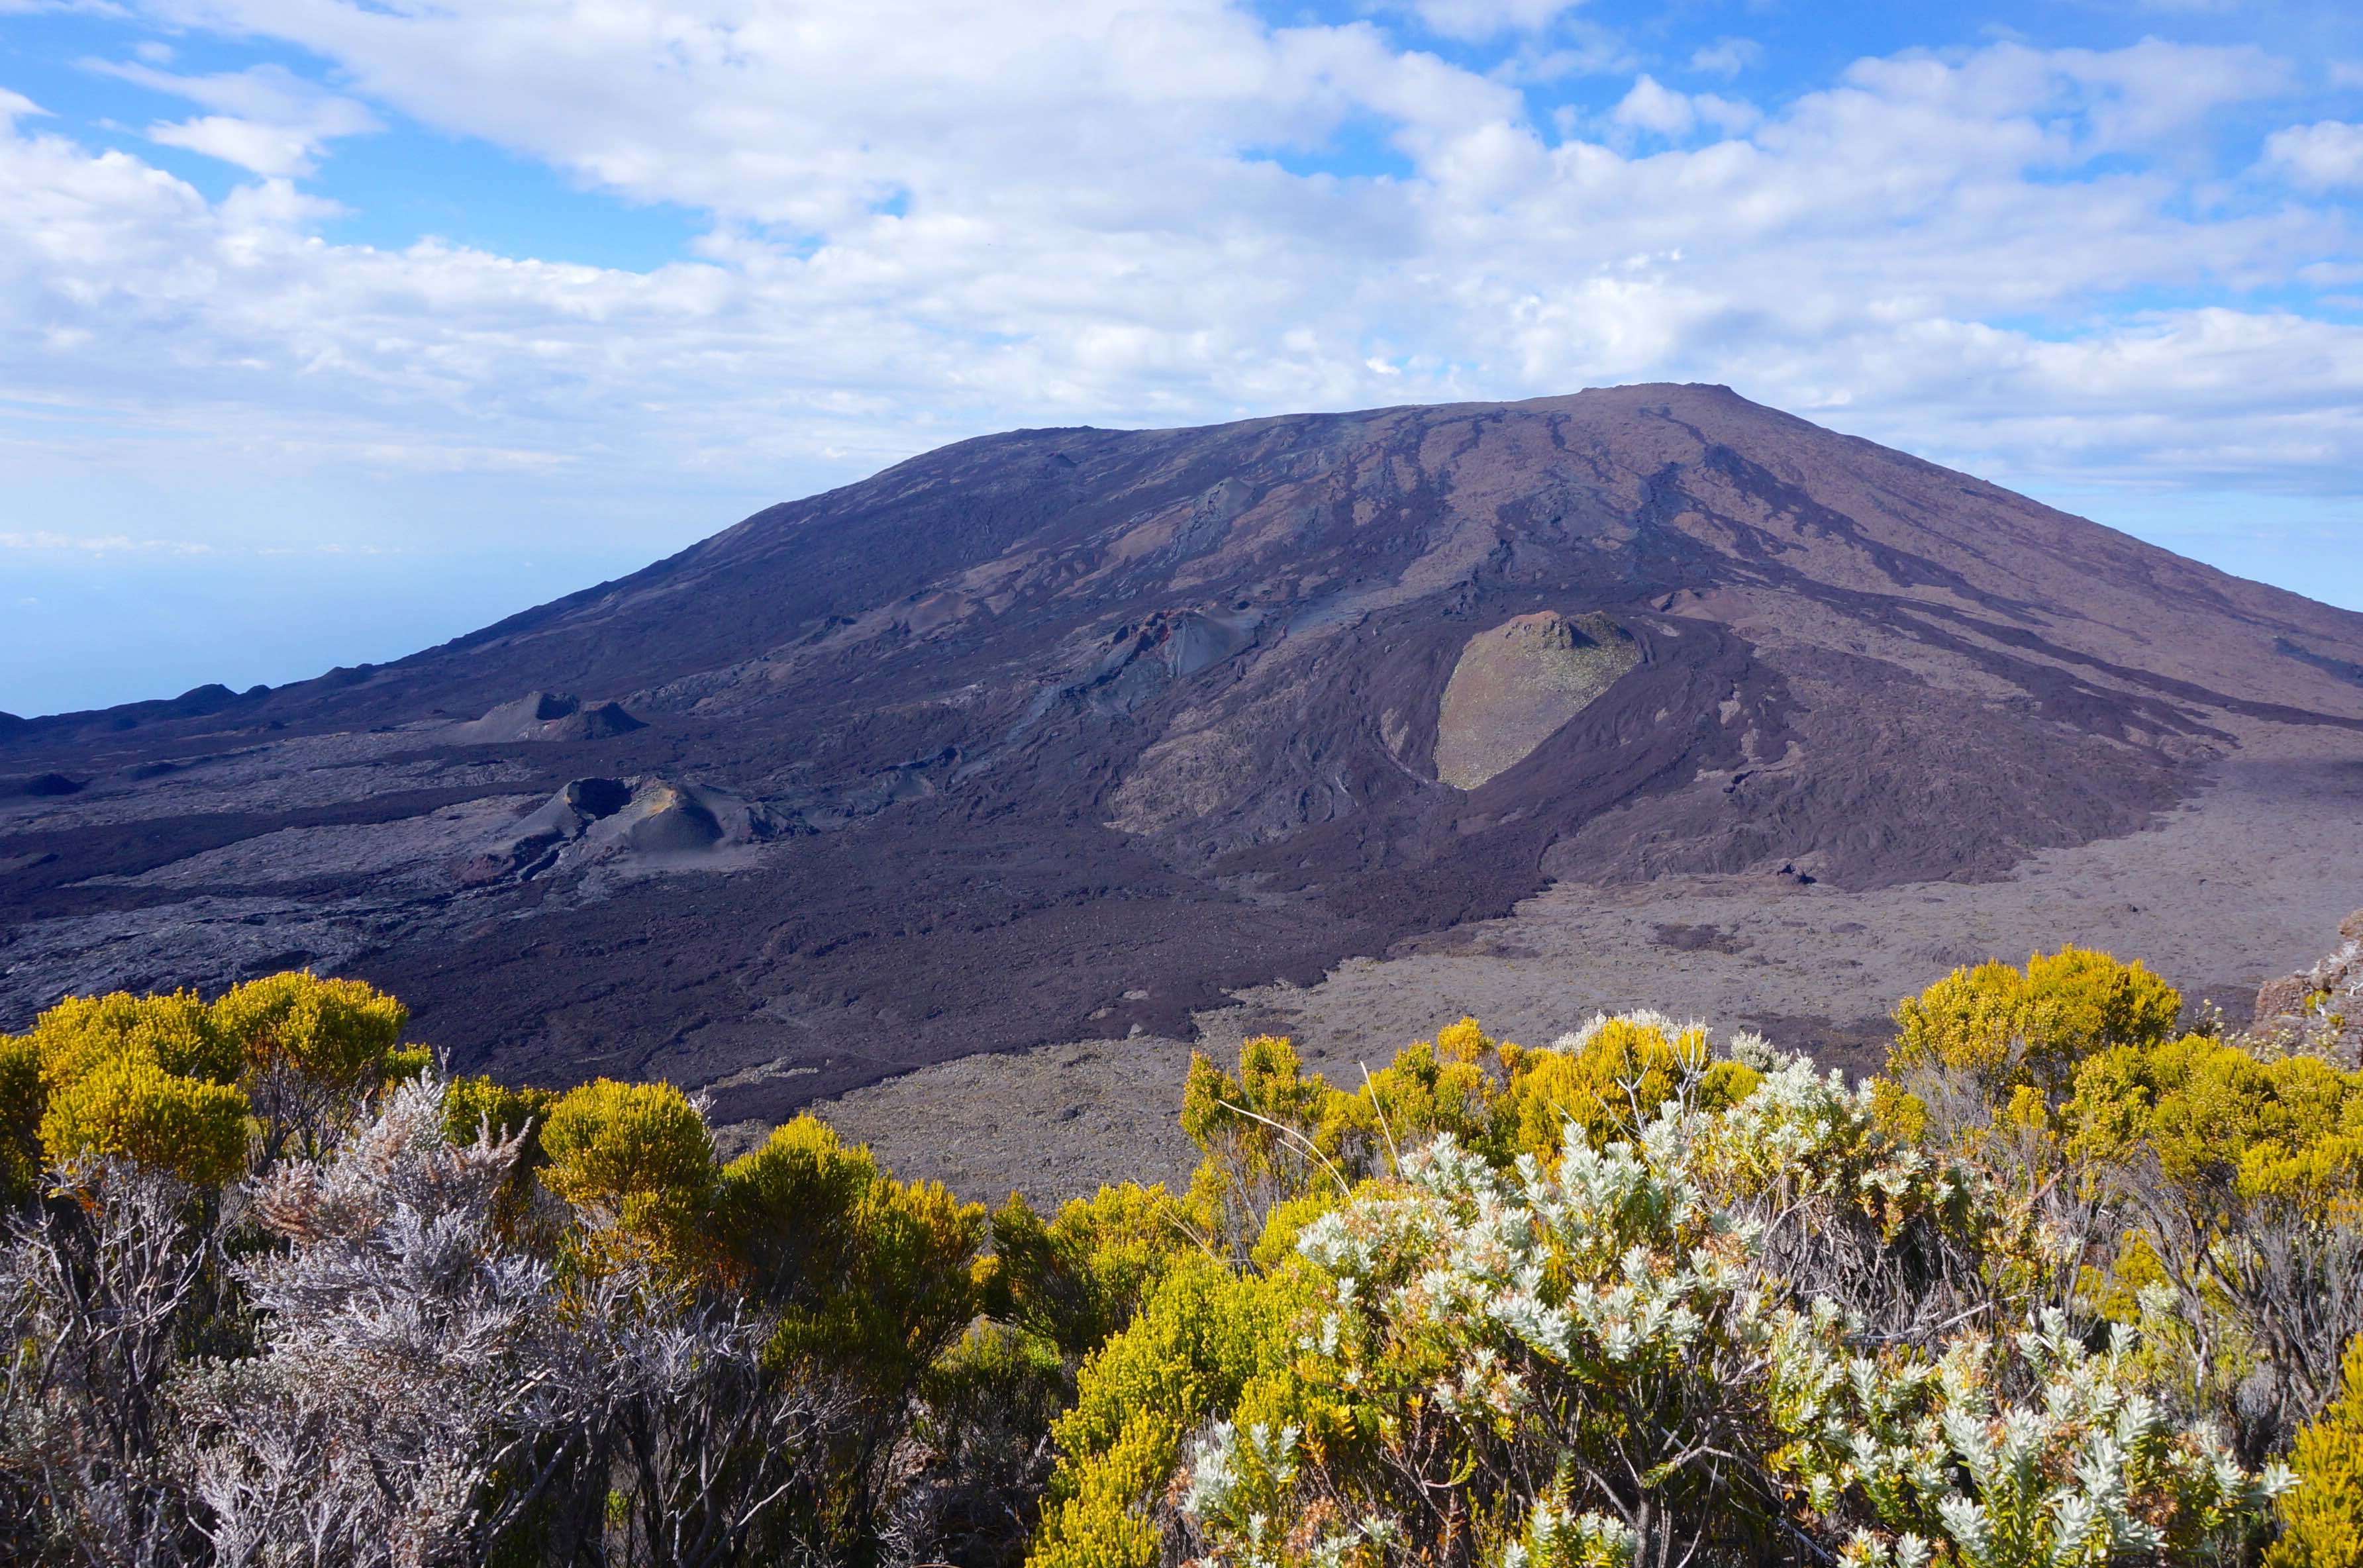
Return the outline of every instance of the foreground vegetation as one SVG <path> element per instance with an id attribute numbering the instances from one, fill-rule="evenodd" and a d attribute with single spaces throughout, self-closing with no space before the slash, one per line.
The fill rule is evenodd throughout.
<path id="1" fill-rule="evenodd" d="M 447 1075 L 405 1035 L 401 1005 L 359 983 L 281 975 L 223 995 L 71 999 L 0 1047 L 0 1185 L 15 1215 L 0 1259 L 0 1560 L 88 1563 L 1018 1563 L 1054 1567 L 1780 1563 L 1895 1568 L 2242 1562 L 2346 1568 L 2363 1559 L 2363 1072 L 2180 1028 L 2181 999 L 2142 967 L 2073 951 L 1956 973 L 1899 1007 L 1888 1074 L 1855 1088 L 1745 1032 L 1722 1041 L 1656 1015 L 1601 1018 L 1548 1048 L 1523 1049 L 1463 1021 L 1347 1088 L 1305 1073 L 1285 1040 L 1246 1041 L 1234 1072 L 1195 1062 L 1180 1115 L 1205 1157 L 1188 1190 L 1118 1186 L 1045 1217 L 1015 1198 L 994 1212 L 892 1176 L 808 1117 L 723 1164 L 697 1104 L 667 1086 L 595 1082 L 560 1095 Z"/>

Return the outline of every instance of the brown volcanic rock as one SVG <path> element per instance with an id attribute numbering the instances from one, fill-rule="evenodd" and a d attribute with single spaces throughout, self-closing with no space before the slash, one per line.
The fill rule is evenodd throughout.
<path id="1" fill-rule="evenodd" d="M 485 744 L 516 742 L 593 740 L 631 732 L 644 726 L 619 704 L 612 701 L 586 708 L 577 698 L 546 691 L 537 691 L 494 707 L 479 719 L 452 726 L 453 736 L 466 743 Z"/>
<path id="2" fill-rule="evenodd" d="M 722 790 L 651 776 L 630 780 L 593 777 L 571 781 L 543 804 L 505 827 L 481 850 L 459 863 L 457 873 L 463 885 L 477 888 L 510 876 L 522 878 L 624 861 L 644 869 L 680 869 L 713 860 L 719 851 L 755 845 L 796 830 L 763 806 Z"/>
<path id="3" fill-rule="evenodd" d="M 0 1027 L 16 1027 L 66 985 L 129 975 L 125 928 L 182 932 L 175 952 L 205 952 L 184 881 L 150 873 L 275 832 L 331 846 L 340 828 L 443 876 L 432 897 L 313 856 L 300 879 L 212 889 L 263 924 L 302 923 L 309 950 L 396 988 L 463 1065 L 564 1080 L 600 1071 L 720 1081 L 725 1116 L 765 1115 L 918 1064 L 1033 1043 L 1172 1029 L 1232 986 L 1315 976 L 1335 959 L 1504 911 L 1548 880 L 1792 869 L 1839 889 L 2002 876 L 2031 853 L 2139 829 L 2257 724 L 2363 735 L 2363 618 L 2229 577 L 1974 480 L 1703 387 L 1645 386 L 1543 400 L 1259 420 L 1194 431 L 1032 430 L 957 444 L 829 494 L 766 510 L 668 560 L 404 660 L 290 687 L 25 722 L 0 737 L 6 770 L 97 780 L 70 800 L 0 799 L 0 904 L 21 946 L 0 980 Z M 649 847 L 595 854 L 621 806 L 525 854 L 526 822 L 475 861 L 446 814 L 463 802 L 530 801 L 589 777 L 663 781 Z M 548 692 L 613 691 L 640 728 L 594 735 L 542 714 Z M 1622 671 L 1605 684 L 1530 673 L 1614 626 Z M 227 980 L 270 945 L 246 924 L 183 982 Z M 1524 652 L 1454 696 L 1455 672 L 1501 628 Z M 722 811 L 684 779 L 769 823 L 733 841 Z M 1485 763 L 1462 772 L 1454 714 L 1465 708 Z"/>
<path id="4" fill-rule="evenodd" d="M 1476 635 L 1465 646 L 1441 697 L 1437 724 L 1436 762 L 1438 780 L 1465 790 L 1475 789 L 1517 764 L 1640 661 L 1634 640 L 1604 614 L 1581 617 L 1581 627 L 1553 611 L 1514 617 L 1501 626 Z"/>
<path id="5" fill-rule="evenodd" d="M 2302 1053 L 2321 1056 L 2346 1070 L 2363 1067 L 2363 909 L 2344 919 L 2338 930 L 2343 944 L 2307 971 L 2269 980 L 2258 991 L 2247 1040 L 2253 1046 L 2275 1054 Z"/>

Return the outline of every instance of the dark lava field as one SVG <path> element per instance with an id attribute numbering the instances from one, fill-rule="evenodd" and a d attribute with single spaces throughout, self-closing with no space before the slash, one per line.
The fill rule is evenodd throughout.
<path id="1" fill-rule="evenodd" d="M 201 986 L 304 964 L 394 989 L 460 1065 L 554 1084 L 605 1072 L 713 1088 L 717 1119 L 762 1119 L 926 1063 L 1048 1042 L 1173 1032 L 1229 993 L 1502 914 L 1546 887 L 1740 873 L 1851 889 L 1999 879 L 2037 853 L 2136 833 L 2180 803 L 2254 733 L 2306 733 L 2363 764 L 2363 617 L 2235 579 L 1980 481 L 1701 386 L 1636 386 L 1529 402 L 1271 418 L 1192 431 L 1024 430 L 945 447 L 845 489 L 763 511 L 670 559 L 401 661 L 286 686 L 0 723 L 0 1030 L 74 990 Z"/>

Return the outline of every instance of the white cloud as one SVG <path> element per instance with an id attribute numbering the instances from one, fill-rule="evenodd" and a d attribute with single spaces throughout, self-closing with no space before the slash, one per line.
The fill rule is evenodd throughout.
<path id="1" fill-rule="evenodd" d="M 278 178 L 216 203 L 139 160 L 19 127 L 0 138 L 0 398 L 107 422 L 106 462 L 204 454 L 253 472 L 520 474 L 553 487 L 659 475 L 776 491 L 849 476 L 957 436 L 1024 424 L 1177 424 L 1291 409 L 1543 393 L 1639 378 L 1703 379 L 2000 474 L 2269 475 L 2273 482 L 2347 485 L 2363 452 L 2363 333 L 2272 310 L 2124 314 L 2111 303 L 2133 293 L 2285 286 L 2356 251 L 2335 213 L 2196 201 L 2181 140 L 2213 111 L 2270 90 L 2281 68 L 2253 50 L 1991 49 L 1866 61 L 1772 113 L 1638 79 L 1611 121 L 1672 142 L 1647 156 L 1581 136 L 1546 138 L 1514 87 L 1395 42 L 1376 24 L 1269 28 L 1219 0 L 1040 0 L 1028 28 L 907 0 L 792 15 L 749 0 L 703 16 L 651 0 L 501 0 L 413 10 L 325 0 L 190 0 L 173 16 L 282 39 L 331 62 L 339 91 L 264 77 L 172 79 L 216 117 L 316 128 L 319 104 L 358 102 L 540 160 L 608 193 L 713 212 L 716 226 L 693 259 L 639 272 L 425 244 L 388 250 L 320 240 L 320 205 Z M 1289 174 L 1268 150 L 1315 148 L 1344 124 L 1378 125 L 1405 166 L 1384 179 Z"/>
<path id="2" fill-rule="evenodd" d="M 246 168 L 265 176 L 299 177 L 313 172 L 318 142 L 290 128 L 227 116 L 205 116 L 183 122 L 150 126 L 148 138 L 161 145 L 177 147 Z"/>
<path id="3" fill-rule="evenodd" d="M 1726 134 L 1745 131 L 1762 117 L 1750 105 L 1713 94 L 1687 94 L 1667 88 L 1646 72 L 1636 79 L 1633 87 L 1611 113 L 1611 121 L 1619 126 L 1678 140 L 1688 137 L 1703 122 Z"/>
<path id="4" fill-rule="evenodd" d="M 1690 60 L 1691 70 L 1730 79 L 1753 65 L 1761 56 L 1762 47 L 1754 40 L 1743 38 L 1724 38 L 1695 50 Z"/>
<path id="5" fill-rule="evenodd" d="M 312 173 L 326 143 L 332 138 L 371 133 L 383 127 L 360 102 L 327 92 L 277 65 L 260 66 L 243 72 L 205 76 L 179 76 L 147 64 L 90 61 L 90 68 L 220 112 L 180 122 L 153 124 L 146 132 L 150 140 L 230 162 L 268 178 L 299 178 Z"/>
<path id="6" fill-rule="evenodd" d="M 1643 74 L 1612 112 L 1612 119 L 1619 125 L 1671 138 L 1684 137 L 1694 127 L 1696 117 L 1688 96 L 1662 86 L 1650 75 Z"/>
<path id="7" fill-rule="evenodd" d="M 164 553 L 192 555 L 211 553 L 211 547 L 203 543 L 150 538 L 139 540 L 124 535 L 70 535 L 46 530 L 29 532 L 0 531 L 0 549 L 39 551 L 69 551 L 99 556 L 127 553 Z"/>
<path id="8" fill-rule="evenodd" d="M 1633 52 L 1617 32 L 1572 18 L 1548 33 L 1522 37 L 1504 59 L 1487 72 L 1493 80 L 1525 85 L 1555 83 L 1587 76 L 1621 74 L 1631 71 L 1636 63 Z"/>
<path id="9" fill-rule="evenodd" d="M 2118 50 L 2039 50 L 2019 43 L 2001 44 L 1953 58 L 1922 50 L 1858 62 L 1845 72 L 1844 84 L 1891 101 L 1914 101 L 1946 114 L 1980 110 L 2010 120 L 2042 113 L 2067 128 L 2059 149 L 2079 158 L 2139 149 L 2155 151 L 2230 106 L 2266 98 L 2288 86 L 2292 76 L 2287 65 L 2253 46 L 2190 46 L 2150 39 Z"/>
<path id="10" fill-rule="evenodd" d="M 1582 0 L 1408 0 L 1408 8 L 1426 28 L 1441 36 L 1462 40 L 1483 40 L 1512 31 L 1533 32 L 1542 30 L 1581 4 Z"/>
<path id="11" fill-rule="evenodd" d="M 2320 191 L 2363 184 L 2363 126 L 2326 119 L 2308 126 L 2291 127 L 2266 138 L 2264 162 L 2302 188 Z"/>

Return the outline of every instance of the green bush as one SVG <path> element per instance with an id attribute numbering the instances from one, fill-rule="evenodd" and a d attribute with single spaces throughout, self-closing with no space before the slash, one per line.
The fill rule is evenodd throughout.
<path id="1" fill-rule="evenodd" d="M 445 1087 L 445 1130 L 448 1140 L 461 1146 L 487 1134 L 497 1142 L 521 1133 L 527 1140 L 519 1163 L 528 1170 L 544 1163 L 540 1133 L 561 1096 L 550 1090 L 506 1086 L 483 1075 L 452 1077 Z"/>
<path id="2" fill-rule="evenodd" d="M 236 1047 L 246 1070 L 257 1073 L 289 1071 L 339 1087 L 375 1083 L 413 1066 L 415 1058 L 397 1061 L 394 1074 L 387 1072 L 389 1058 L 395 1057 L 409 1014 L 402 1003 L 359 980 L 320 978 L 304 971 L 276 975 L 231 988 L 212 1005 L 208 1021 L 214 1037 Z"/>
<path id="3" fill-rule="evenodd" d="M 1285 1366 L 1300 1313 L 1312 1299 L 1293 1287 L 1295 1274 L 1238 1275 L 1204 1260 L 1183 1260 L 1168 1274 L 1129 1326 L 1084 1364 L 1079 1402 L 1054 1428 L 1061 1461 L 1050 1481 L 1038 1537 L 1027 1562 L 1034 1568 L 1147 1568 L 1161 1561 L 1172 1519 L 1169 1493 L 1185 1438 L 1207 1419 L 1236 1408 L 1258 1379 Z"/>
<path id="4" fill-rule="evenodd" d="M 814 1503 L 806 1529 L 851 1551 L 876 1529 L 894 1444 L 929 1374 L 959 1342 L 977 1315 L 984 1209 L 958 1200 L 937 1183 L 899 1183 L 887 1175 L 866 1148 L 846 1145 L 824 1124 L 806 1115 L 777 1129 L 762 1147 L 727 1165 L 718 1176 L 717 1209 L 733 1279 L 771 1323 L 765 1364 L 782 1374 L 804 1368 L 827 1375 L 842 1402 L 842 1414 L 826 1443 L 830 1485 Z M 972 1386 L 973 1378 L 952 1377 L 947 1389 Z"/>
<path id="5" fill-rule="evenodd" d="M 2290 1459 L 2299 1485 L 2281 1503 L 2282 1534 L 2266 1558 L 2266 1568 L 2349 1568 L 2363 1562 L 2363 1335 L 2350 1342 L 2344 1358 L 2343 1389 L 2336 1402 L 2299 1433 Z"/>
<path id="6" fill-rule="evenodd" d="M 220 1033 L 209 1010 L 193 991 L 139 998 L 121 992 L 94 999 L 68 998 L 39 1017 L 28 1037 L 40 1056 L 44 1083 L 53 1090 L 105 1061 L 127 1055 L 148 1059 L 168 1073 L 218 1083 L 235 1083 L 242 1075 L 244 1064 L 238 1043 Z"/>
<path id="7" fill-rule="evenodd" d="M 666 1277 L 683 1285 L 703 1276 L 716 1262 L 712 1199 L 716 1179 L 712 1136 L 702 1115 L 677 1088 L 666 1084 L 634 1084 L 602 1078 L 569 1091 L 558 1099 L 540 1126 L 541 1179 L 549 1191 L 593 1220 L 593 1227 L 576 1237 L 576 1260 L 595 1274 L 636 1261 L 650 1263 Z"/>
<path id="8" fill-rule="evenodd" d="M 2353 1162 L 2363 1130 L 2363 1073 L 2343 1073 L 2317 1057 L 2299 1056 L 2260 1062 L 2246 1051 L 2210 1037 L 2192 1036 L 2153 1045 L 2116 1045 L 2080 1061 L 2063 1118 L 2070 1153 L 2086 1160 L 2120 1163 L 2144 1151 L 2158 1161 L 2163 1176 L 2178 1188 L 2260 1195 L 2278 1191 L 2324 1204 L 2353 1201 Z"/>
<path id="9" fill-rule="evenodd" d="M 899 1183 L 887 1175 L 866 1148 L 846 1145 L 822 1122 L 804 1115 L 776 1130 L 762 1147 L 728 1164 L 720 1173 L 718 1207 L 746 1292 L 782 1315 L 773 1342 L 779 1356 L 813 1356 L 859 1368 L 865 1380 L 903 1390 L 969 1325 L 976 1310 L 975 1255 L 986 1228 L 982 1206 L 960 1202 L 937 1183 Z"/>
<path id="10" fill-rule="evenodd" d="M 2180 995 L 2137 962 L 2123 965 L 2106 954 L 2069 946 L 2054 955 L 2033 955 L 2023 971 L 1998 961 L 1958 969 L 1896 1007 L 1897 1036 L 1887 1061 L 1890 1074 L 1903 1079 L 1931 1069 L 1958 1075 L 1998 1101 L 2023 1086 L 2054 1097 L 2064 1089 L 2081 1059 L 2112 1045 L 2152 1046 L 2168 1037 L 2181 1011 Z"/>
<path id="11" fill-rule="evenodd" d="M 246 1167 L 249 1100 L 237 1088 L 172 1073 L 138 1052 L 126 1052 L 90 1067 L 51 1094 L 39 1128 L 44 1156 L 51 1168 L 69 1169 L 89 1160 L 129 1160 L 154 1170 L 168 1171 L 196 1186 L 218 1186 L 235 1178 Z"/>
<path id="12" fill-rule="evenodd" d="M 43 1163 L 40 1126 L 47 1101 L 42 1077 L 40 1055 L 37 1043 L 29 1038 L 0 1036 L 0 1203 L 16 1204 L 36 1192 Z"/>
<path id="13" fill-rule="evenodd" d="M 2198 1568 L 2202 1562 L 2318 1568 L 2363 1554 L 2363 1073 L 2172 1032 L 2180 999 L 2142 966 L 2073 949 L 1952 973 L 1899 1008 L 1891 1076 L 1852 1087 L 1764 1043 L 1644 1013 L 1599 1019 L 1542 1048 L 1496 1039 L 1465 1018 L 1343 1087 L 1308 1070 L 1286 1039 L 1249 1038 L 1232 1069 L 1193 1059 L 1179 1112 L 1203 1159 L 1186 1192 L 1120 1183 L 1043 1214 L 1015 1195 L 995 1212 L 892 1172 L 808 1115 L 723 1165 L 699 1104 L 671 1086 L 597 1080 L 559 1094 L 438 1075 L 395 1001 L 359 983 L 283 975 L 225 994 L 72 999 L 0 1045 L 0 1187 L 16 1209 L 0 1301 L 15 1358 L 0 1364 L 0 1556 L 19 1515 L 47 1529 L 28 1561 L 99 1518 L 139 1517 L 186 1542 L 235 1535 L 216 1507 L 291 1507 L 269 1540 L 294 1541 L 332 1482 L 344 1512 L 434 1496 L 408 1525 L 452 1562 L 938 1561 L 1045 1568 L 1601 1568 L 1662 1562 L 1829 1562 L 1855 1568 Z"/>
<path id="14" fill-rule="evenodd" d="M 1124 1326 L 1170 1268 L 1200 1248 L 1204 1219 L 1159 1186 L 1106 1186 L 1093 1199 L 1072 1199 L 1047 1224 L 1015 1194 L 992 1219 L 993 1261 L 985 1275 L 989 1302 L 997 1314 L 1044 1338 L 1066 1355 L 1081 1358 Z"/>

